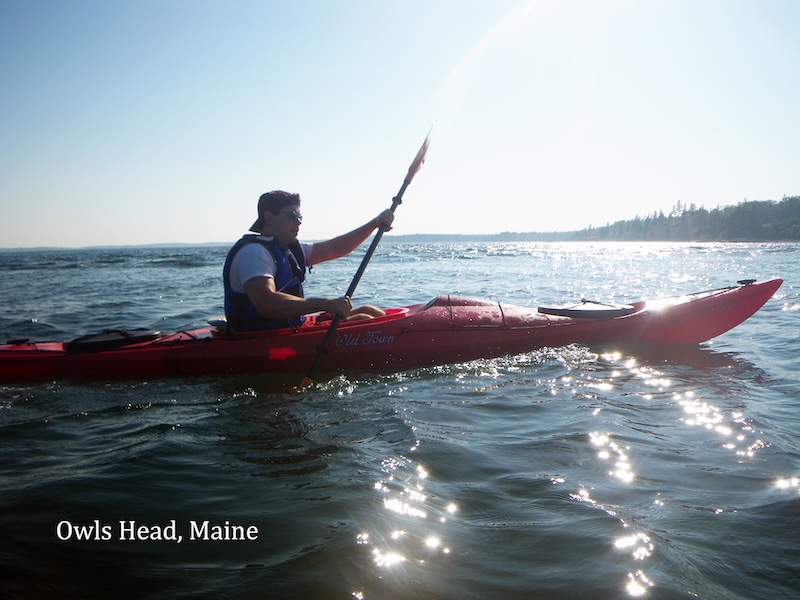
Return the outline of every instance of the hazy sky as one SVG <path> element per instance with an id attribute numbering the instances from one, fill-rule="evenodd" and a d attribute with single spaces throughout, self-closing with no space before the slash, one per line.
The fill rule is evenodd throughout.
<path id="1" fill-rule="evenodd" d="M 389 206 L 432 122 L 433 132 L 427 160 L 398 208 L 395 233 L 480 233 L 573 230 L 672 208 L 678 202 L 708 207 L 800 194 L 800 0 L 232 0 L 0 0 L 0 247 L 235 241 L 255 219 L 257 196 L 271 189 L 295 190 L 303 196 L 303 239 L 325 238 L 353 228 Z"/>

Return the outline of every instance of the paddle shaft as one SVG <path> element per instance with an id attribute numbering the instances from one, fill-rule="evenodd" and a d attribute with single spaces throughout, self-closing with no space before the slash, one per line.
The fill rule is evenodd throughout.
<path id="1" fill-rule="evenodd" d="M 381 225 L 375 235 L 345 295 L 352 298 L 356 288 L 365 270 L 367 265 L 375 251 L 380 241 L 385 230 L 383 225 Z M 392 205 L 389 210 L 394 213 L 397 207 L 402 201 L 402 196 L 410 182 L 407 178 L 403 184 L 397 196 L 393 198 Z"/>
<path id="2" fill-rule="evenodd" d="M 337 314 L 334 317 L 318 349 L 313 362 L 303 383 L 307 386 L 318 368 L 337 329 L 342 317 Z M 359 282 L 381 239 L 385 229 L 382 224 L 378 229 L 345 295 L 351 299 Z M 404 181 L 397 195 L 393 198 L 392 205 L 389 210 L 394 213 L 397 207 L 402 201 L 402 196 L 411 181 L 411 177 L 407 177 Z"/>
<path id="3" fill-rule="evenodd" d="M 323 357 L 327 352 L 328 347 L 342 318 L 340 315 L 335 315 L 320 345 L 310 368 L 306 376 L 300 384 L 300 388 L 308 388 L 313 382 L 312 378 L 320 364 Z M 393 198 L 392 205 L 389 210 L 394 213 L 397 207 L 402 201 L 402 196 L 415 175 L 423 164 L 428 147 L 430 135 L 430 130 L 428 135 L 419 150 L 412 163 L 397 195 Z M 351 298 L 385 230 L 384 225 L 380 225 L 346 293 L 347 297 Z"/>

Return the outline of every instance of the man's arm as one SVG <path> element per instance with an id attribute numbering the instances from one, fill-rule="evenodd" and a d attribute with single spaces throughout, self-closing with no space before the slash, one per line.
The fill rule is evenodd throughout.
<path id="1" fill-rule="evenodd" d="M 349 316 L 352 307 L 349 298 L 303 298 L 277 291 L 275 285 L 274 279 L 270 277 L 254 277 L 246 282 L 243 286 L 244 291 L 261 316 L 265 318 L 280 320 L 288 319 L 319 311 L 327 311 L 345 318 Z"/>
<path id="2" fill-rule="evenodd" d="M 326 241 L 314 243 L 311 257 L 314 264 L 341 257 L 351 252 L 364 242 L 375 229 L 382 225 L 385 231 L 390 231 L 394 215 L 388 208 L 375 218 L 352 231 Z"/>

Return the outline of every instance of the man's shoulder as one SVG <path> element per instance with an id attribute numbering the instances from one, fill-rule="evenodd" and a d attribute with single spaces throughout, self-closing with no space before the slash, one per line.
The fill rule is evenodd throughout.
<path id="1" fill-rule="evenodd" d="M 254 240 L 249 243 L 243 243 L 236 253 L 233 259 L 234 265 L 240 265 L 246 262 L 259 261 L 268 261 L 272 260 L 272 256 L 267 247 L 263 244 Z"/>
<path id="2" fill-rule="evenodd" d="M 245 259 L 249 259 L 261 257 L 267 257 L 268 261 L 272 259 L 272 254 L 270 250 L 271 247 L 279 248 L 279 246 L 272 237 L 259 236 L 255 235 L 251 236 L 246 236 L 237 242 L 238 249 L 234 257 L 235 262 L 240 256 Z M 307 259 L 311 256 L 312 251 L 314 247 L 314 243 L 301 242 L 297 242 Z"/>
<path id="3" fill-rule="evenodd" d="M 245 252 L 253 253 L 268 252 L 270 248 L 277 245 L 274 239 L 275 238 L 258 235 L 246 235 L 236 242 L 232 248 L 238 254 Z"/>

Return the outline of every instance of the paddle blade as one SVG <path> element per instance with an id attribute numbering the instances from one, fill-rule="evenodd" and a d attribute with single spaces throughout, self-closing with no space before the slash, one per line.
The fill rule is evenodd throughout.
<path id="1" fill-rule="evenodd" d="M 309 377 L 307 376 L 303 378 L 303 379 L 297 387 L 296 389 L 299 391 L 302 391 L 307 389 L 314 385 L 314 384 L 313 380 Z"/>
<path id="2" fill-rule="evenodd" d="M 414 176 L 419 170 L 424 162 L 426 153 L 428 148 L 430 135 L 431 131 L 430 130 L 425 140 L 409 168 L 407 176 L 405 180 L 406 182 L 410 183 Z"/>

